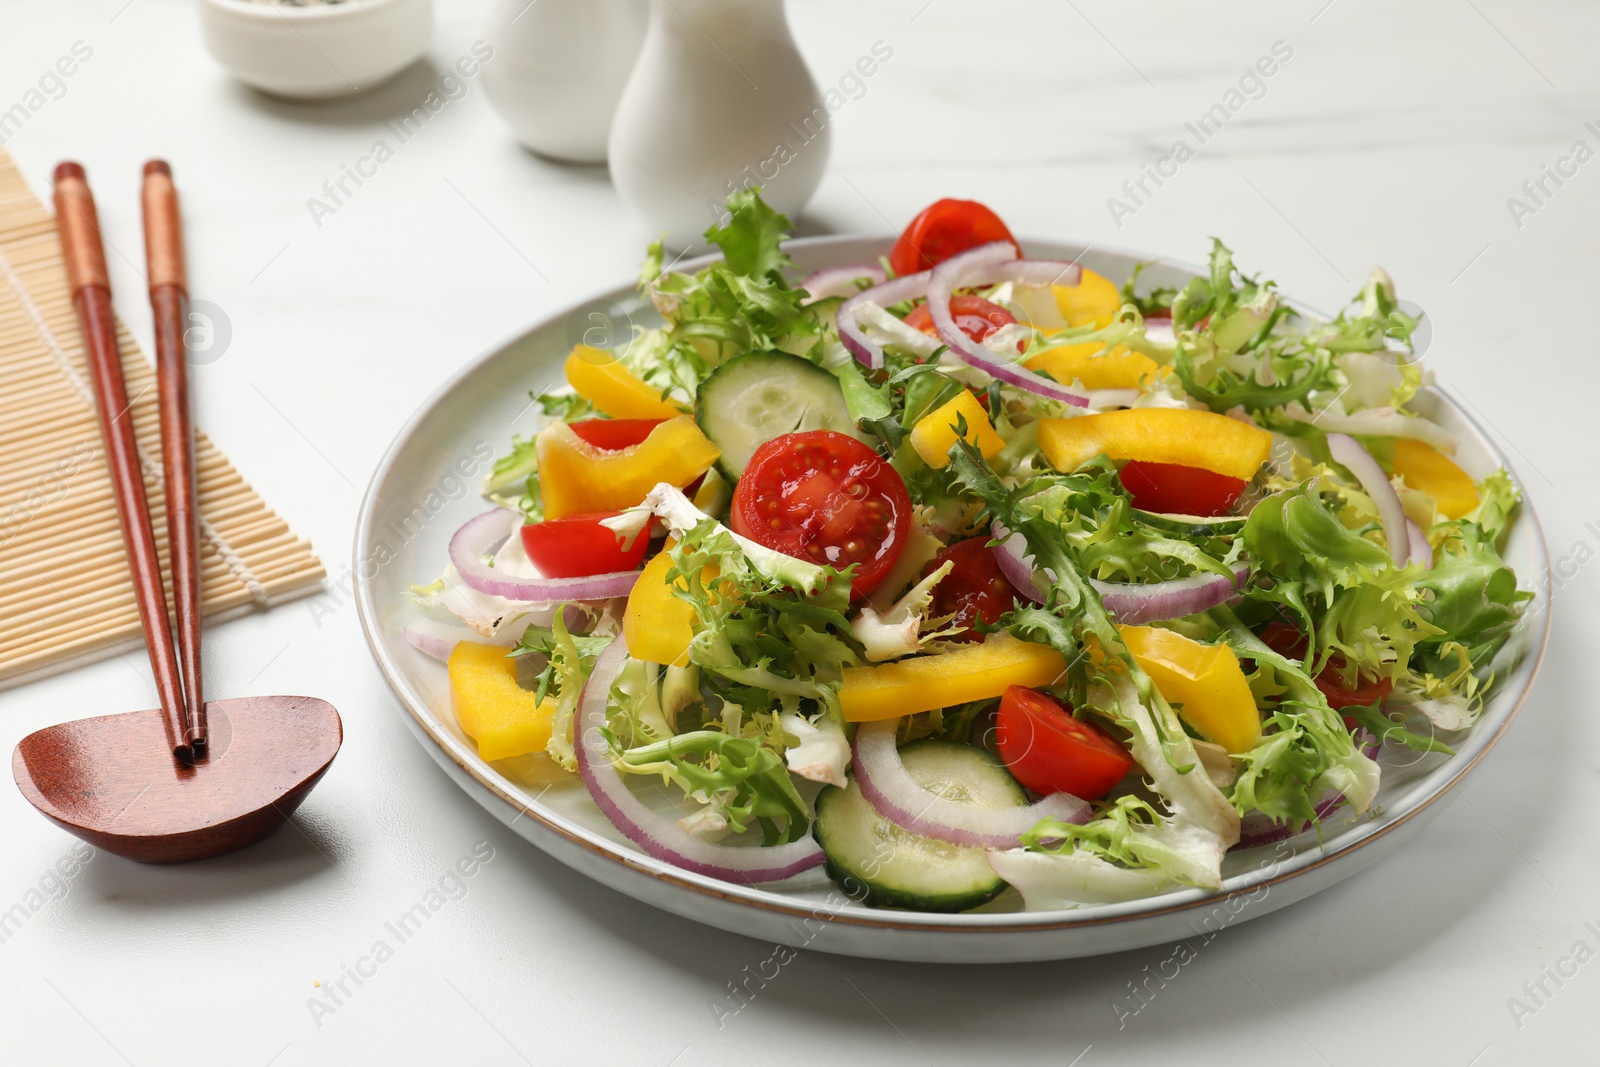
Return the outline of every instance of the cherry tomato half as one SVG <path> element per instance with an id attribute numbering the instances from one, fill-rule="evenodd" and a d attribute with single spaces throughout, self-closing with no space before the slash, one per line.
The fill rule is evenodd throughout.
<path id="1" fill-rule="evenodd" d="M 608 450 L 620 450 L 641 444 L 657 426 L 666 420 L 640 419 L 588 419 L 570 423 L 570 428 L 579 438 L 596 447 Z"/>
<path id="2" fill-rule="evenodd" d="M 991 209 L 976 201 L 941 199 L 928 207 L 912 220 L 896 241 L 889 258 L 890 265 L 897 275 L 903 276 L 929 269 L 941 262 L 977 246 L 996 241 L 1007 241 L 1017 247 L 1019 257 L 1022 251 L 1008 227 Z"/>
<path id="3" fill-rule="evenodd" d="M 1002 696 L 996 718 L 995 743 L 1002 761 L 1020 783 L 1037 794 L 1068 793 L 1085 800 L 1098 800 L 1110 792 L 1127 774 L 1135 761 L 1122 743 L 1094 725 L 1075 718 L 1063 704 L 1048 695 L 1020 686 L 1011 686 Z"/>
<path id="4" fill-rule="evenodd" d="M 959 294 L 952 297 L 950 304 L 952 315 L 957 326 L 972 340 L 980 343 L 1003 326 L 1017 323 L 1015 317 L 1003 307 L 973 295 Z M 920 303 L 905 317 L 906 324 L 928 334 L 937 334 L 927 303 Z"/>
<path id="5" fill-rule="evenodd" d="M 986 636 L 976 631 L 974 624 L 978 621 L 991 625 L 1014 606 L 1016 590 L 1001 571 L 987 536 L 979 536 L 955 543 L 938 553 L 924 568 L 924 576 L 948 562 L 953 562 L 952 570 L 935 586 L 931 611 L 936 618 L 954 614 L 953 624 L 967 627 L 966 631 L 951 638 L 955 641 L 981 641 Z"/>
<path id="6" fill-rule="evenodd" d="M 601 524 L 600 520 L 619 516 L 618 510 L 568 516 L 522 526 L 521 535 L 524 548 L 529 558 L 544 576 L 556 578 L 582 577 L 631 570 L 639 567 L 648 548 L 649 538 L 642 533 L 635 538 L 630 549 L 624 551 L 615 532 Z"/>
<path id="7" fill-rule="evenodd" d="M 1369 680 L 1359 677 L 1357 686 L 1351 687 L 1344 684 L 1340 673 L 1345 665 L 1342 657 L 1330 657 L 1329 665 L 1312 680 L 1334 710 L 1348 707 L 1369 706 L 1387 697 L 1394 685 L 1390 679 Z M 1305 635 L 1289 624 L 1273 621 L 1266 626 L 1260 636 L 1263 642 L 1282 655 L 1296 659 L 1303 659 L 1308 647 Z M 1354 719 L 1345 718 L 1346 726 L 1354 729 Z"/>
<path id="8" fill-rule="evenodd" d="M 910 532 L 911 501 L 900 475 L 870 447 L 846 435 L 825 429 L 782 435 L 758 447 L 734 489 L 729 525 L 734 531 L 772 549 L 797 558 L 841 569 L 855 563 L 852 594 L 861 598 L 883 580 L 899 558 Z"/>
<path id="9" fill-rule="evenodd" d="M 1247 484 L 1244 480 L 1193 467 L 1171 464 L 1132 460 L 1126 463 L 1120 473 L 1122 483 L 1132 497 L 1134 506 L 1146 511 L 1197 516 L 1216 516 L 1229 514 Z"/>

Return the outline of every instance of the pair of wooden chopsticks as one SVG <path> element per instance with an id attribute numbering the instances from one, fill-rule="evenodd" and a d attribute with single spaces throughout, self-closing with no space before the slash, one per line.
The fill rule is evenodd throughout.
<path id="1" fill-rule="evenodd" d="M 180 660 L 175 649 L 132 416 L 117 342 L 109 281 L 96 205 L 81 164 L 63 161 L 54 171 L 56 218 L 72 295 L 82 331 L 142 625 L 170 743 L 178 758 L 195 759 L 205 752 L 207 728 L 201 681 L 197 505 L 193 438 L 187 389 L 184 336 L 188 313 L 185 263 L 177 195 L 168 163 L 153 159 L 144 166 L 142 200 L 148 283 L 154 323 L 167 522 Z"/>

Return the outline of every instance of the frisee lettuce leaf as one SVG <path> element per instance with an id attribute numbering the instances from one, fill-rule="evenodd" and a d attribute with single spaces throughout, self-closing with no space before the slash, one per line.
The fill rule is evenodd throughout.
<path id="1" fill-rule="evenodd" d="M 1420 613 L 1419 566 L 1397 567 L 1384 547 L 1345 526 L 1332 512 L 1312 481 L 1263 499 L 1251 512 L 1242 535 L 1249 558 L 1270 581 L 1252 583 L 1246 596 L 1288 609 L 1310 642 L 1310 673 L 1315 676 L 1337 655 L 1346 684 L 1354 685 L 1358 677 L 1395 680 L 1404 677 L 1417 642 L 1439 630 Z"/>
<path id="2" fill-rule="evenodd" d="M 703 729 L 671 735 L 655 742 L 623 750 L 609 730 L 606 737 L 616 750 L 618 770 L 633 774 L 656 775 L 682 789 L 688 796 L 708 805 L 715 816 L 737 831 L 745 831 L 753 821 L 761 826 L 765 845 L 787 843 L 803 836 L 810 824 L 810 808 L 799 796 L 782 755 L 767 746 L 757 737 L 735 736 L 714 730 Z"/>
<path id="3" fill-rule="evenodd" d="M 664 328 L 643 331 L 619 356 L 635 374 L 661 390 L 692 399 L 707 374 L 730 357 L 759 348 L 805 353 L 823 333 L 815 311 L 802 306 L 805 292 L 791 287 L 781 271 L 793 263 L 780 246 L 790 221 L 762 201 L 757 190 L 745 189 L 728 197 L 729 221 L 706 230 L 706 238 L 720 249 L 723 258 L 692 275 L 664 271 L 662 244 L 651 245 L 640 284 L 665 322 Z"/>
<path id="4" fill-rule="evenodd" d="M 739 706 L 748 714 L 807 711 L 807 701 L 840 719 L 837 691 L 843 668 L 861 662 L 850 636 L 850 624 L 846 616 L 850 598 L 849 575 L 823 567 L 825 580 L 811 592 L 782 572 L 759 569 L 728 530 L 709 520 L 688 530 L 670 551 L 673 563 L 667 580 L 684 583 L 673 592 L 692 606 L 695 614 L 689 660 L 702 669 L 705 685 L 721 699 Z M 815 566 L 795 559 L 794 564 L 811 569 Z"/>
<path id="5" fill-rule="evenodd" d="M 1041 826 L 1025 849 L 1075 857 L 1056 866 L 1016 865 L 1014 883 L 1024 894 L 1050 898 L 1060 892 L 1059 875 L 1096 883 L 1124 883 L 1129 867 L 1146 872 L 1154 883 L 1172 882 L 1203 886 L 1219 886 L 1221 858 L 1238 837 L 1239 815 L 1201 768 L 1194 746 L 1171 707 L 1122 642 L 1119 631 L 1062 534 L 1059 515 L 1054 521 L 1014 490 L 1008 490 L 971 445 L 961 442 L 951 453 L 951 466 L 962 487 L 983 501 L 994 520 L 1023 535 L 1037 564 L 1052 573 L 1054 582 L 1046 605 L 1016 611 L 1008 629 L 1022 639 L 1050 644 L 1060 652 L 1068 665 L 1058 689 L 1067 690 L 1072 707 L 1102 714 L 1126 732 L 1128 745 L 1165 810 L 1122 802 L 1062 837 Z M 1097 860 L 1085 865 L 1084 852 Z M 1011 865 L 1002 859 L 996 869 Z"/>

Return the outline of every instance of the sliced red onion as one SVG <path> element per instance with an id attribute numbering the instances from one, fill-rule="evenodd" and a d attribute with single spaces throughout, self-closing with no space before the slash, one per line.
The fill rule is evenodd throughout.
<path id="1" fill-rule="evenodd" d="M 1028 553 L 1026 538 L 1019 532 L 1011 532 L 997 522 L 992 527 L 992 536 L 999 541 L 992 548 L 1001 572 L 1020 594 L 1035 603 L 1043 604 L 1046 600 L 1051 581 L 1049 574 L 1035 568 L 1032 558 Z"/>
<path id="2" fill-rule="evenodd" d="M 1238 563 L 1233 566 L 1233 576 L 1202 574 L 1156 583 L 1114 583 L 1091 579 L 1091 584 L 1100 594 L 1105 607 L 1119 624 L 1138 625 L 1190 615 L 1238 600 L 1250 570 L 1247 564 Z M 1002 540 L 993 547 L 1001 572 L 1020 593 L 1036 603 L 1044 603 L 1051 577 L 1035 568 L 1022 535 L 1008 532 L 997 524 L 993 534 Z"/>
<path id="3" fill-rule="evenodd" d="M 1434 563 L 1434 554 L 1426 534 L 1414 520 L 1407 518 L 1407 530 L 1409 549 L 1409 562 L 1422 562 L 1425 570 L 1431 570 Z"/>
<path id="4" fill-rule="evenodd" d="M 411 645 L 434 659 L 446 662 L 457 644 L 463 641 L 481 641 L 480 636 L 466 627 L 424 618 L 413 620 L 402 629 L 402 635 Z M 516 642 L 492 642 L 508 647 Z"/>
<path id="5" fill-rule="evenodd" d="M 1411 557 L 1411 542 L 1406 525 L 1408 521 L 1402 504 L 1387 475 L 1376 461 L 1359 442 L 1346 434 L 1331 432 L 1325 436 L 1332 458 L 1350 470 L 1366 493 L 1371 497 L 1378 511 L 1391 556 L 1397 565 L 1404 566 Z"/>
<path id="6" fill-rule="evenodd" d="M 1010 282 L 1033 288 L 1043 288 L 1059 285 L 1076 287 L 1081 282 L 1082 268 L 1077 262 L 1063 260 L 1017 259 L 1002 263 L 989 272 L 981 272 L 964 283 L 968 286 L 989 285 Z"/>
<path id="7" fill-rule="evenodd" d="M 862 290 L 857 283 L 865 278 L 874 286 L 882 285 L 886 279 L 886 273 L 877 267 L 866 265 L 852 265 L 817 271 L 804 280 L 799 286 L 809 294 L 800 302 L 804 306 L 829 298 L 854 296 Z"/>
<path id="8" fill-rule="evenodd" d="M 1232 577 L 1211 573 L 1199 574 L 1184 578 L 1150 584 L 1114 583 L 1091 579 L 1091 584 L 1100 594 L 1104 605 L 1119 624 L 1136 625 L 1188 616 L 1240 600 L 1242 587 L 1249 574 L 1249 565 L 1236 562 Z"/>
<path id="9" fill-rule="evenodd" d="M 919 298 L 925 294 L 931 272 L 925 271 L 892 280 L 860 292 L 844 301 L 836 311 L 836 324 L 841 341 L 857 360 L 873 370 L 883 367 L 884 357 L 883 348 L 867 336 L 857 319 L 857 311 L 868 302 L 886 308 L 904 301 Z"/>
<path id="10" fill-rule="evenodd" d="M 576 761 L 581 777 L 598 807 L 622 834 L 651 856 L 691 872 L 732 882 L 750 884 L 780 881 L 823 863 L 823 852 L 810 836 L 781 846 L 721 846 L 686 833 L 673 821 L 653 811 L 631 791 L 610 758 L 610 748 L 601 731 L 606 725 L 609 694 L 622 669 L 626 654 L 625 642 L 618 637 L 601 652 L 584 687 L 574 723 Z"/>
<path id="11" fill-rule="evenodd" d="M 1053 818 L 1072 823 L 1083 823 L 1090 817 L 1091 807 L 1081 799 L 1064 793 L 1052 794 L 1030 805 L 1008 808 L 982 807 L 950 800 L 925 788 L 910 775 L 898 755 L 895 720 L 860 724 L 853 745 L 852 771 L 865 799 L 883 816 L 909 832 L 964 847 L 1011 848 L 1018 844 L 1018 839 L 1044 819 Z"/>
<path id="12" fill-rule="evenodd" d="M 1277 842 L 1298 835 L 1311 827 L 1312 823 L 1308 822 L 1297 827 L 1285 822 L 1279 822 L 1260 812 L 1253 812 L 1241 818 L 1240 839 L 1230 850 L 1246 849 Z M 1325 820 L 1344 803 L 1344 796 L 1337 792 L 1329 792 L 1314 808 L 1317 823 Z M 1381 741 L 1362 733 L 1361 750 L 1369 759 L 1374 758 L 1381 747 Z"/>
<path id="13" fill-rule="evenodd" d="M 470 520 L 457 531 L 449 544 L 449 555 L 463 581 L 477 591 L 517 601 L 546 603 L 606 599 L 628 595 L 637 580 L 640 571 L 617 572 L 574 578 L 525 578 L 512 576 L 487 565 L 483 559 L 494 548 L 516 532 L 523 519 L 518 513 L 498 508 Z"/>
<path id="14" fill-rule="evenodd" d="M 968 337 L 956 324 L 950 309 L 950 302 L 955 289 L 1001 278 L 1041 285 L 1051 284 L 1050 272 L 1064 278 L 1063 268 L 1074 266 L 1054 261 L 1016 261 L 1016 247 L 1009 242 L 991 242 L 947 260 L 933 270 L 926 288 L 928 310 L 940 337 L 961 360 L 1001 381 L 1038 395 L 1081 407 L 1088 406 L 1088 397 L 1019 365 L 1006 355 L 998 354 Z"/>

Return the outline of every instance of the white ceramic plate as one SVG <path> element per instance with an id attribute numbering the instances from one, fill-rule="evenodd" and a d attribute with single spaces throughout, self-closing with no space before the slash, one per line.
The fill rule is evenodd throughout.
<path id="1" fill-rule="evenodd" d="M 1080 957 L 1169 942 L 1274 911 L 1333 885 L 1398 848 L 1436 812 L 1436 801 L 1476 765 L 1505 731 L 1528 692 L 1542 656 L 1548 629 L 1548 604 L 1542 588 L 1503 654 L 1496 689 L 1479 723 L 1448 758 L 1386 751 L 1379 801 L 1368 818 L 1336 817 L 1325 824 L 1322 843 L 1314 833 L 1229 856 L 1221 892 L 1189 889 L 1124 903 L 1053 912 L 1024 912 L 1014 890 L 976 912 L 948 915 L 870 909 L 846 900 L 818 868 L 780 884 L 751 888 L 688 873 L 643 854 L 613 829 L 574 776 L 564 775 L 541 755 L 489 765 L 453 721 L 443 666 L 412 648 L 402 637 L 408 583 L 432 581 L 443 568 L 450 533 L 485 506 L 476 493 L 491 454 L 503 451 L 513 433 L 532 433 L 540 419 L 528 396 L 560 381 L 562 359 L 578 339 L 604 346 L 653 315 L 629 285 L 550 316 L 483 356 L 439 390 L 403 427 L 372 479 L 359 519 L 354 570 L 361 621 L 375 660 L 403 706 L 408 726 L 445 772 L 490 813 L 558 860 L 633 898 L 692 919 L 764 940 L 859 956 L 935 962 L 998 962 Z M 1416 406 L 1460 435 L 1459 460 L 1476 478 L 1508 462 L 1491 439 L 1445 392 L 1429 391 Z M 889 248 L 884 238 L 827 237 L 792 241 L 788 248 L 802 271 L 874 260 Z M 1120 283 L 1146 255 L 1031 240 L 1024 245 L 1031 256 L 1074 259 Z M 1509 536 L 1506 557 L 1526 587 L 1547 568 L 1545 547 L 1532 507 L 1526 502 Z M 1150 285 L 1183 284 L 1195 269 L 1165 260 L 1145 273 Z"/>

